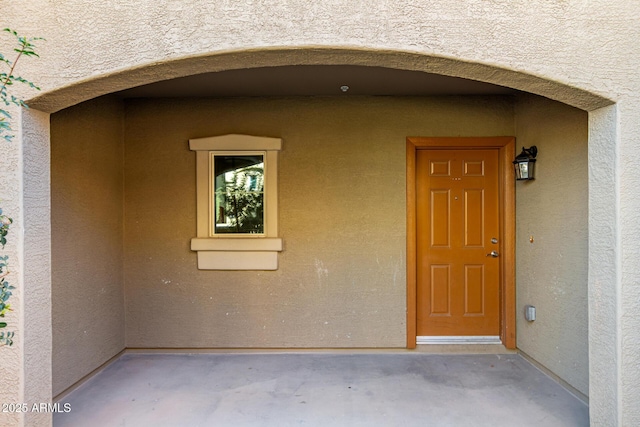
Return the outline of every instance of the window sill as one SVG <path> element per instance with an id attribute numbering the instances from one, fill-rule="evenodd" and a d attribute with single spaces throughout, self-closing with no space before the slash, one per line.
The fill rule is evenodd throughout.
<path id="1" fill-rule="evenodd" d="M 278 270 L 278 252 L 283 250 L 282 238 L 266 238 L 262 237 L 252 238 L 192 238 L 191 243 L 191 250 L 198 252 L 198 269 L 203 270 Z"/>

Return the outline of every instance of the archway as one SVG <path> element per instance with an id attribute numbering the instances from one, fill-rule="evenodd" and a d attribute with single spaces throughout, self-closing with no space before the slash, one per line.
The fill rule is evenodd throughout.
<path id="1" fill-rule="evenodd" d="M 611 105 L 613 101 L 594 93 L 520 71 L 440 56 L 428 56 L 406 51 L 371 50 L 342 48 L 323 48 L 302 46 L 287 48 L 271 48 L 222 52 L 153 63 L 146 66 L 111 72 L 56 89 L 29 100 L 29 105 L 35 109 L 50 113 L 99 96 L 159 81 L 204 73 L 240 69 L 300 65 L 351 65 L 417 71 L 474 80 L 511 88 L 542 96 L 588 111 Z"/>
<path id="2" fill-rule="evenodd" d="M 304 65 L 321 64 L 326 65 L 355 64 L 365 66 L 376 66 L 426 72 L 473 79 L 509 87 L 550 98 L 589 111 L 595 111 L 590 117 L 590 129 L 589 150 L 601 150 L 611 146 L 615 140 L 615 115 L 609 114 L 616 109 L 610 106 L 611 101 L 583 90 L 514 71 L 440 57 L 429 57 L 403 52 L 384 52 L 353 50 L 319 49 L 276 49 L 270 50 L 231 52 L 210 56 L 192 57 L 102 76 L 53 91 L 29 101 L 35 110 L 24 114 L 23 126 L 27 148 L 24 156 L 30 160 L 25 164 L 25 192 L 35 196 L 26 203 L 25 226 L 27 230 L 42 230 L 46 225 L 46 211 L 50 208 L 47 202 L 48 192 L 42 188 L 43 176 L 33 172 L 47 172 L 49 137 L 47 130 L 48 114 L 102 95 L 156 81 L 207 72 L 263 66 Z M 25 292 L 29 293 L 29 286 L 36 276 L 39 283 L 38 288 L 46 290 L 47 280 L 50 288 L 50 272 L 45 268 L 47 264 L 33 254 L 47 254 L 41 235 L 25 237 Z M 25 347 L 44 349 L 40 354 L 42 361 L 49 360 L 40 371 L 50 370 L 50 348 L 38 338 L 26 342 Z M 26 319 L 30 318 L 36 308 L 48 303 L 45 297 L 36 295 L 25 299 Z M 590 186 L 589 190 L 592 195 L 610 192 L 613 179 L 605 171 L 606 167 L 601 170 L 608 180 L 604 186 L 602 181 Z M 607 238 L 608 230 L 593 228 L 595 219 L 591 219 L 590 246 Z M 592 355 L 598 353 L 598 348 L 592 348 L 591 365 L 594 369 L 609 362 Z M 36 329 L 46 321 L 33 316 L 35 322 L 32 327 L 30 321 L 25 321 L 25 330 Z M 591 328 L 590 334 L 609 335 L 608 327 L 603 321 L 601 328 Z M 607 264 L 603 261 L 591 259 L 589 271 L 598 271 L 598 262 Z M 591 396 L 598 397 L 598 385 L 591 387 Z M 39 394 L 40 385 L 32 385 L 33 395 Z M 590 206 L 591 217 L 600 218 Z M 30 210 L 29 207 L 38 207 L 40 211 Z M 595 318 L 591 316 L 592 326 Z"/>

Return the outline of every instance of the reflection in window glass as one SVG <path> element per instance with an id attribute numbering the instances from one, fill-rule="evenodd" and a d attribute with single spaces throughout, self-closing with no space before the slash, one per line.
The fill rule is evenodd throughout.
<path id="1" fill-rule="evenodd" d="M 214 155 L 214 181 L 215 195 L 214 199 L 215 219 L 215 234 L 225 233 L 248 234 L 264 234 L 264 154 L 248 154 L 246 155 Z"/>

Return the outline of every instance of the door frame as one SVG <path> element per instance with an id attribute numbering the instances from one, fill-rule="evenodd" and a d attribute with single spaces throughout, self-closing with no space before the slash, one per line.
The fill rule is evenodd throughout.
<path id="1" fill-rule="evenodd" d="M 417 150 L 426 149 L 499 149 L 499 208 L 502 215 L 500 222 L 500 314 L 500 338 L 504 346 L 509 349 L 516 349 L 516 322 L 515 277 L 515 174 L 511 165 L 515 154 L 515 137 L 498 136 L 500 137 L 407 137 L 406 144 L 407 249 L 407 348 L 412 349 L 416 348 L 417 325 L 417 264 L 416 205 L 417 201 L 416 188 L 416 160 Z"/>

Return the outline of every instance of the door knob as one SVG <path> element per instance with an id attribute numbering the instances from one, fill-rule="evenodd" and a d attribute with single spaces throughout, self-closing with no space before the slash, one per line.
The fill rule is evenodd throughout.
<path id="1" fill-rule="evenodd" d="M 490 256 L 495 258 L 499 257 L 499 253 L 495 250 L 486 255 L 488 257 Z"/>

